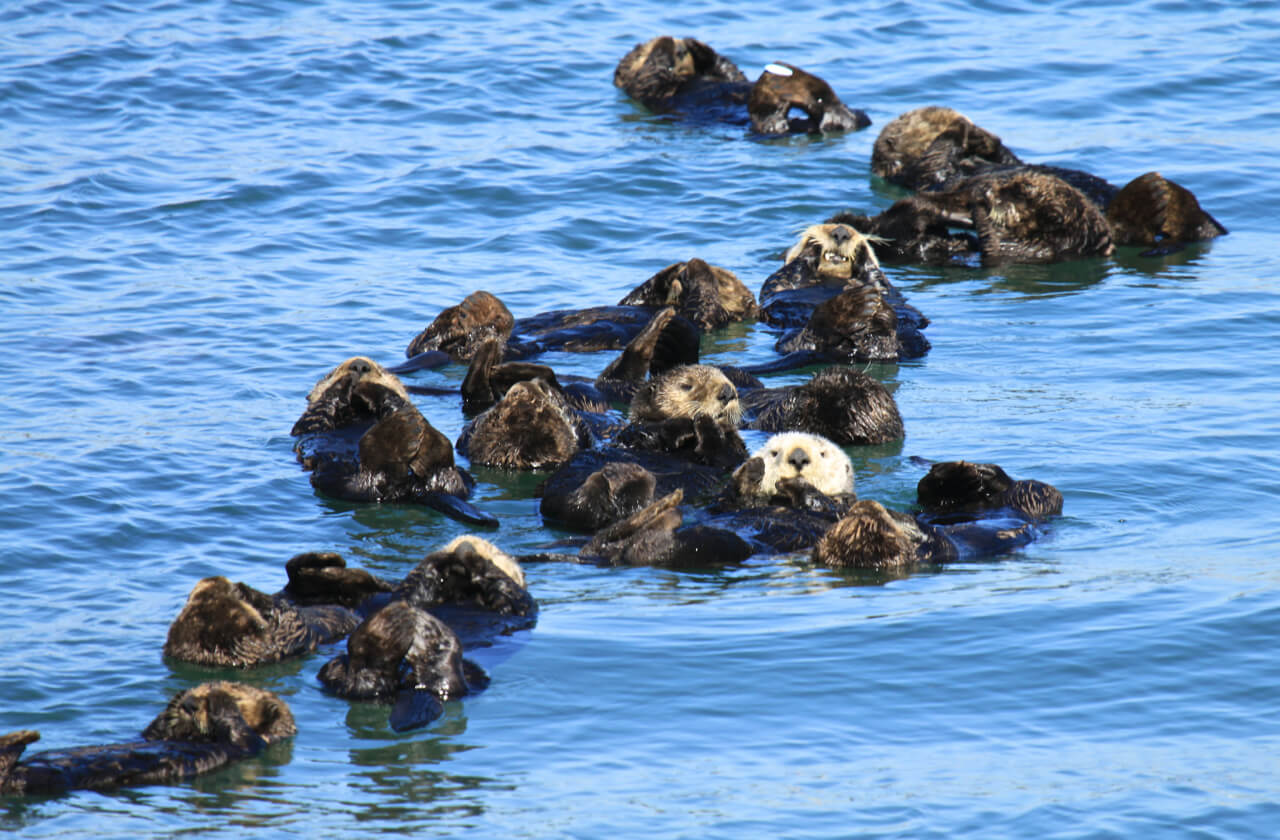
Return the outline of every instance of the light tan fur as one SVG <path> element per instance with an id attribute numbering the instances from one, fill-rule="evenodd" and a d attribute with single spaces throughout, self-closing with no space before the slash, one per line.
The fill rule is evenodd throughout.
<path id="1" fill-rule="evenodd" d="M 776 492 L 778 481 L 790 478 L 803 478 L 819 491 L 829 496 L 854 493 L 854 471 L 849 457 L 833 442 L 819 435 L 802 432 L 784 432 L 773 435 L 752 457 L 759 457 L 766 467 L 760 486 L 760 495 L 771 496 Z M 807 461 L 796 456 L 797 451 L 807 457 Z"/>
<path id="2" fill-rule="evenodd" d="M 785 254 L 783 262 L 788 263 L 796 259 L 812 247 L 820 250 L 817 269 L 820 274 L 845 278 L 853 277 L 854 269 L 865 261 L 878 269 L 879 264 L 871 244 L 872 240 L 849 225 L 829 224 L 811 225 L 801 233 L 796 243 Z M 843 234 L 834 235 L 838 228 Z"/>
<path id="3" fill-rule="evenodd" d="M 393 391 L 408 403 L 409 396 L 402 382 L 393 374 L 387 371 L 380 365 L 367 357 L 355 356 L 344 361 L 319 380 L 307 396 L 308 404 L 313 403 L 322 398 L 327 390 L 336 382 L 349 374 L 363 380 L 371 380 Z"/>
<path id="4" fill-rule="evenodd" d="M 489 541 L 474 535 L 462 535 L 451 541 L 442 551 L 449 553 L 454 552 L 461 544 L 469 544 L 475 552 L 491 562 L 521 587 L 526 589 L 525 576 L 522 568 L 516 559 L 503 551 Z"/>
<path id="5" fill-rule="evenodd" d="M 636 421 L 651 421 L 682 417 L 688 419 L 707 415 L 718 423 L 736 428 L 741 419 L 742 411 L 736 390 L 725 374 L 715 367 L 704 365 L 684 365 L 671 370 L 645 384 L 637 394 L 631 405 L 631 420 Z"/>

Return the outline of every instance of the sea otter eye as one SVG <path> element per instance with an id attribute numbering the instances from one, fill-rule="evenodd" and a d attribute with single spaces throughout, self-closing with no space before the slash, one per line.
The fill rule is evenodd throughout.
<path id="1" fill-rule="evenodd" d="M 772 457 L 777 457 L 779 453 L 779 451 L 775 449 L 769 451 L 769 455 Z"/>
<path id="2" fill-rule="evenodd" d="M 681 387 L 684 391 L 688 392 L 693 390 L 693 384 L 689 382 L 681 383 Z"/>

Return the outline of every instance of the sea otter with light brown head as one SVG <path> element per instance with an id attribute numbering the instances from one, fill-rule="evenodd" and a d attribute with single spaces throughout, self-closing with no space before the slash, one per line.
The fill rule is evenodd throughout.
<path id="1" fill-rule="evenodd" d="M 677 113 L 687 118 L 746 123 L 761 134 L 830 133 L 859 130 L 871 124 L 865 112 L 847 107 L 826 81 L 795 66 L 781 62 L 768 65 L 755 83 L 748 82 L 736 66 L 701 41 L 661 36 L 634 47 L 616 66 L 613 82 L 628 95 L 656 113 Z"/>
<path id="2" fill-rule="evenodd" d="M 26 746 L 41 738 L 37 731 L 25 730 L 0 736 L 0 795 L 50 795 L 76 789 L 101 789 L 175 782 L 211 771 L 232 762 L 254 756 L 271 744 L 296 734 L 296 725 L 287 704 L 271 692 L 245 684 L 221 681 L 205 683 L 178 693 L 142 733 L 142 740 L 40 752 L 21 758 Z"/>

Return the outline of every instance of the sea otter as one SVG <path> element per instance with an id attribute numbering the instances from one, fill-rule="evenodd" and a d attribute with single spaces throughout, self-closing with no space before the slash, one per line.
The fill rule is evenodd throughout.
<path id="1" fill-rule="evenodd" d="M 314 551 L 295 555 L 286 562 L 287 584 L 278 595 L 299 606 L 334 605 L 358 609 L 374 596 L 394 591 L 395 583 L 376 576 L 364 569 L 348 567 L 342 556 L 335 552 Z"/>
<path id="2" fill-rule="evenodd" d="M 737 430 L 742 414 L 735 387 L 721 369 L 706 365 L 684 365 L 651 379 L 639 388 L 630 406 L 630 424 L 617 434 L 613 441 L 626 448 L 677 454 L 701 464 L 726 467 L 736 466 L 746 457 L 747 451 Z"/>
<path id="3" fill-rule="evenodd" d="M 466 502 L 476 484 L 468 472 L 455 464 L 451 442 L 428 422 L 411 402 L 398 378 L 362 356 L 347 360 L 321 379 L 308 397 L 308 407 L 291 432 L 299 438 L 294 449 L 303 468 L 311 471 L 311 484 L 322 494 L 349 501 L 422 504 L 471 524 L 496 527 L 497 520 Z"/>
<path id="4" fill-rule="evenodd" d="M 470 422 L 463 430 L 457 442 L 457 449 L 473 463 L 513 470 L 542 469 L 553 468 L 565 462 L 581 448 L 592 445 L 593 439 L 590 428 L 568 403 L 562 394 L 542 379 L 518 382 L 510 387 L 498 402 Z"/>
<path id="5" fill-rule="evenodd" d="M 770 63 L 754 83 L 748 82 L 736 65 L 696 39 L 661 36 L 634 47 L 615 67 L 614 84 L 655 113 L 676 113 L 688 118 L 749 124 L 754 131 L 768 135 L 795 133 L 821 134 L 861 130 L 872 123 L 863 110 L 848 108 L 824 80 L 790 64 Z M 804 116 L 795 115 L 794 110 L 804 112 Z"/>
<path id="6" fill-rule="evenodd" d="M 503 357 L 510 361 L 525 360 L 548 351 L 590 352 L 621 349 L 646 326 L 657 309 L 672 306 L 677 316 L 666 326 L 662 344 L 658 347 L 657 358 L 663 368 L 696 359 L 700 333 L 756 316 L 755 298 L 733 273 L 696 258 L 666 266 L 623 297 L 618 305 L 551 311 L 514 320 L 503 303 L 487 292 L 476 292 L 457 306 L 447 308 L 406 347 L 407 362 L 394 369 L 400 372 L 439 365 L 442 351 L 453 361 L 469 362 L 486 341 L 495 339 L 503 343 Z"/>
<path id="7" fill-rule="evenodd" d="M 540 512 L 544 518 L 566 528 L 591 533 L 639 511 L 654 501 L 657 479 L 651 471 L 638 463 L 627 461 L 608 461 L 576 485 L 570 479 L 562 491 L 554 483 L 550 492 L 546 481 L 540 489 Z"/>
<path id="8" fill-rule="evenodd" d="M 321 668 L 317 677 L 329 692 L 351 699 L 393 703 L 389 721 L 393 729 L 401 731 L 426 725 L 443 713 L 442 701 L 459 698 L 487 686 L 488 678 L 479 668 L 463 659 L 461 642 L 445 623 L 425 610 L 405 600 L 393 600 L 363 621 L 348 637 L 346 653 L 332 659 Z"/>
<path id="9" fill-rule="evenodd" d="M 929 320 L 908 302 L 881 271 L 872 241 L 850 224 L 828 222 L 806 228 L 784 256 L 784 265 L 765 280 L 760 294 L 762 322 L 791 330 L 780 338 L 775 348 L 783 354 L 803 354 L 777 362 L 749 367 L 748 371 L 761 372 L 798 367 L 824 359 L 835 361 L 895 360 L 919 357 L 928 351 L 929 343 L 921 331 Z"/>
<path id="10" fill-rule="evenodd" d="M 964 188 L 966 180 L 982 175 L 1004 178 L 1026 173 L 1055 177 L 1069 184 L 1106 215 L 1115 245 L 1168 246 L 1214 238 L 1228 230 L 1201 208 L 1193 193 L 1155 172 L 1145 173 L 1120 189 L 1098 176 L 1076 169 L 1023 162 L 994 136 L 951 109 L 929 106 L 906 113 L 887 124 L 873 148 L 872 173 L 910 189 L 948 193 Z M 880 255 L 888 259 L 942 264 L 964 255 L 965 236 L 947 231 L 955 222 L 944 208 L 907 199 L 875 218 L 849 216 L 846 220 L 866 233 L 886 239 L 889 244 Z M 1079 225 L 1076 215 L 1064 205 L 1064 224 Z M 1016 261 L 1046 261 L 1041 256 Z"/>
<path id="11" fill-rule="evenodd" d="M 411 398 L 399 378 L 368 357 L 354 356 L 342 362 L 318 381 L 307 396 L 307 407 L 295 423 L 290 433 L 293 437 L 333 431 L 363 424 L 370 424 L 409 404 Z"/>
<path id="12" fill-rule="evenodd" d="M 961 461 L 934 463 L 917 485 L 918 502 L 930 516 L 953 520 L 996 511 L 1007 511 L 1027 521 L 1039 522 L 1060 514 L 1063 508 L 1062 493 L 1051 485 L 1037 480 L 1014 480 L 997 464 Z"/>
<path id="13" fill-rule="evenodd" d="M 811 555 L 815 564 L 838 569 L 863 569 L 883 571 L 898 571 L 909 570 L 919 565 L 945 562 L 957 559 L 958 554 L 953 543 L 929 526 L 920 524 L 911 515 L 887 509 L 874 500 L 859 500 L 823 534 L 814 546 Z"/>
<path id="14" fill-rule="evenodd" d="M 853 466 L 847 455 L 832 442 L 820 436 L 801 432 L 785 432 L 774 435 L 734 471 L 724 493 L 707 507 L 705 523 L 748 536 L 757 552 L 791 552 L 809 548 L 856 499 Z"/>
<path id="15" fill-rule="evenodd" d="M 143 732 L 141 741 L 38 752 L 20 760 L 26 746 L 40 738 L 38 731 L 24 730 L 0 736 L 0 795 L 55 794 L 74 789 L 104 789 L 172 782 L 209 772 L 231 762 L 255 756 L 272 743 L 296 734 L 294 719 L 286 703 L 270 691 L 234 682 L 210 682 L 179 692 Z"/>
<path id="16" fill-rule="evenodd" d="M 885 509 L 877 503 L 862 501 L 855 505 L 832 527 L 813 550 L 814 562 L 836 568 L 907 569 L 915 565 L 996 556 L 1026 545 L 1039 534 L 1034 525 L 1062 512 L 1062 494 L 1049 484 L 1033 480 L 1014 481 L 997 465 L 959 461 L 934 464 L 918 484 L 917 495 L 921 511 L 914 515 Z"/>
<path id="17" fill-rule="evenodd" d="M 537 621 L 538 605 L 526 588 L 524 572 L 518 560 L 488 541 L 474 535 L 464 535 L 456 538 L 443 548 L 428 554 L 405 577 L 393 592 L 392 598 L 406 601 L 431 613 L 445 622 L 467 648 L 491 644 L 494 637 L 533 627 Z"/>
<path id="18" fill-rule="evenodd" d="M 893 397 L 882 383 L 859 370 L 847 366 L 835 365 L 817 372 L 806 384 L 776 388 L 739 388 L 738 394 L 747 422 L 745 428 L 773 432 L 792 430 L 820 435 L 842 446 L 880 444 L 901 439 L 905 435 L 903 420 Z"/>
<path id="19" fill-rule="evenodd" d="M 163 652 L 173 659 L 210 667 L 246 668 L 313 652 L 319 645 L 345 637 L 358 624 L 359 618 L 347 608 L 340 606 L 299 607 L 282 598 L 272 596 L 241 583 L 233 583 L 223 576 L 204 578 L 194 586 L 179 614 L 170 625 Z"/>
<path id="20" fill-rule="evenodd" d="M 970 174 L 983 166 L 1022 163 L 997 136 L 975 124 L 965 116 L 948 107 L 927 106 L 904 113 L 885 125 L 874 143 L 871 158 L 871 172 L 890 182 L 914 191 L 938 185 L 957 174 Z M 942 172 L 933 160 L 943 155 L 952 167 Z"/>
<path id="21" fill-rule="evenodd" d="M 628 517 L 598 531 L 579 553 L 582 558 L 608 565 L 647 565 L 681 568 L 702 568 L 740 562 L 750 556 L 752 549 L 741 537 L 729 530 L 701 525 L 684 526 L 679 506 L 683 498 L 682 490 L 677 489 Z"/>

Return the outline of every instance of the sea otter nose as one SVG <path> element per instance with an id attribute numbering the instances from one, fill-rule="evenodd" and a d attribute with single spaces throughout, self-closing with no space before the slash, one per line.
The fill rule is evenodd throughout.
<path id="1" fill-rule="evenodd" d="M 731 384 L 725 383 L 718 392 L 718 401 L 723 404 L 726 404 L 732 401 L 736 396 L 736 390 Z"/>
<path id="2" fill-rule="evenodd" d="M 838 245 L 842 245 L 848 242 L 851 238 L 851 231 L 846 227 L 841 225 L 831 228 L 830 235 L 833 241 Z"/>
<path id="3" fill-rule="evenodd" d="M 795 469 L 797 473 L 802 472 L 804 468 L 811 460 L 807 452 L 802 447 L 796 447 L 787 455 L 787 462 L 791 464 Z"/>

